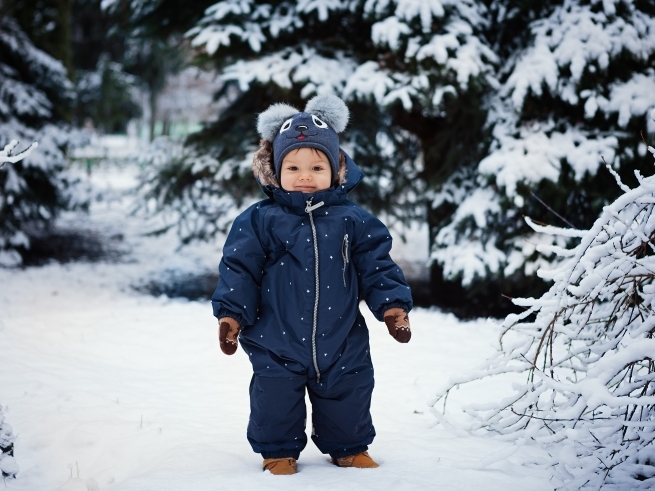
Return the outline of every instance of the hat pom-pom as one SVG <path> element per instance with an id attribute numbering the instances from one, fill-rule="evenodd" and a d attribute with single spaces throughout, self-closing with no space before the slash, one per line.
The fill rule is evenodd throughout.
<path id="1" fill-rule="evenodd" d="M 348 123 L 349 117 L 349 111 L 346 105 L 342 99 L 335 95 L 329 94 L 325 95 L 317 95 L 307 102 L 305 112 L 315 115 L 334 129 L 338 133 L 344 131 Z"/>
<path id="2" fill-rule="evenodd" d="M 257 130 L 261 137 L 265 140 L 272 142 L 279 131 L 283 123 L 288 119 L 299 112 L 297 109 L 287 104 L 281 103 L 277 103 L 272 105 L 267 109 L 258 115 L 257 124 Z"/>

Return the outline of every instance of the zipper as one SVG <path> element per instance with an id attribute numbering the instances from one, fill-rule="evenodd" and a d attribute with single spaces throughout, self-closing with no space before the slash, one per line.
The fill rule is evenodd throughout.
<path id="1" fill-rule="evenodd" d="M 314 368 L 315 368 L 317 376 L 317 383 L 320 383 L 320 373 L 317 360 L 316 338 L 318 306 L 319 302 L 319 258 L 316 229 L 312 211 L 318 208 L 324 204 L 323 200 L 315 205 L 312 205 L 313 198 L 310 198 L 306 203 L 305 213 L 308 213 L 312 230 L 313 241 L 315 261 L 315 299 L 313 315 L 312 338 L 312 351 Z"/>
<path id="2" fill-rule="evenodd" d="M 347 288 L 345 274 L 347 265 L 349 261 L 348 254 L 348 238 L 349 238 L 348 234 L 345 234 L 344 237 L 342 247 L 343 268 L 342 272 L 343 274 L 343 278 L 344 288 Z"/>

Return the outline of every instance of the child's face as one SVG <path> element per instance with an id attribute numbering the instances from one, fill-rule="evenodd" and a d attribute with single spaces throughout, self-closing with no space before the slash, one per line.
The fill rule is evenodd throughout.
<path id="1" fill-rule="evenodd" d="M 282 188 L 287 191 L 299 191 L 305 193 L 312 193 L 327 189 L 331 186 L 331 165 L 326 155 L 319 150 L 312 148 L 299 148 L 301 149 L 291 150 L 284 158 L 281 166 L 280 177 Z"/>

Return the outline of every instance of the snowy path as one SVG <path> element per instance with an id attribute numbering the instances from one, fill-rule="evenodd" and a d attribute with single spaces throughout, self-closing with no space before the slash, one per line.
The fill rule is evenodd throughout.
<path id="1" fill-rule="evenodd" d="M 260 471 L 261 458 L 252 452 L 244 436 L 248 417 L 249 362 L 242 351 L 229 358 L 219 350 L 215 322 L 208 302 L 192 302 L 150 297 L 136 293 L 128 286 L 145 273 L 146 249 L 136 243 L 134 251 L 139 263 L 51 265 L 22 271 L 0 269 L 0 399 L 7 421 L 16 432 L 15 455 L 20 467 L 18 479 L 6 481 L 6 489 L 37 491 L 86 491 L 86 479 L 94 479 L 101 491 L 197 491 L 231 489 L 327 489 L 396 490 L 401 489 L 536 491 L 552 489 L 545 471 L 503 461 L 481 469 L 479 462 L 504 451 L 510 444 L 487 438 L 481 439 L 437 427 L 425 403 L 450 374 L 475 365 L 491 351 L 495 332 L 486 321 L 462 323 L 438 311 L 416 310 L 412 313 L 413 339 L 407 346 L 396 343 L 364 307 L 369 325 L 376 378 L 372 412 L 378 435 L 370 451 L 381 467 L 375 470 L 340 469 L 329 464 L 310 442 L 300 458 L 298 475 L 277 477 Z M 493 394 L 495 387 L 480 387 L 460 395 L 465 398 Z"/>

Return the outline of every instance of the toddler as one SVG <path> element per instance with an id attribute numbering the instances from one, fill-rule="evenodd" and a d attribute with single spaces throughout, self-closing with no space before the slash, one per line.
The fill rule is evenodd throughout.
<path id="1" fill-rule="evenodd" d="M 401 343 L 409 342 L 411 335 L 407 313 L 412 309 L 412 295 L 401 270 L 389 257 L 392 240 L 387 228 L 376 218 L 346 198 L 348 193 L 363 179 L 363 173 L 339 147 L 339 133 L 345 129 L 350 113 L 341 98 L 330 95 L 313 97 L 302 112 L 286 104 L 274 104 L 258 116 L 257 128 L 262 140 L 253 160 L 253 172 L 268 199 L 255 203 L 235 219 L 227 238 L 219 268 L 220 277 L 212 301 L 214 314 L 219 320 L 220 349 L 229 356 L 236 351 L 239 339 L 252 364 L 254 374 L 249 387 L 251 412 L 246 436 L 255 452 L 263 455 L 263 468 L 274 474 L 293 474 L 297 471 L 296 461 L 307 443 L 305 393 L 307 389 L 312 407 L 312 439 L 322 453 L 329 454 L 336 466 L 367 468 L 378 467 L 366 451 L 376 435 L 369 410 L 374 382 L 367 327 L 358 306 L 362 297 L 377 319 L 385 322 L 390 334 Z"/>

